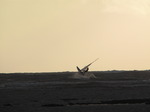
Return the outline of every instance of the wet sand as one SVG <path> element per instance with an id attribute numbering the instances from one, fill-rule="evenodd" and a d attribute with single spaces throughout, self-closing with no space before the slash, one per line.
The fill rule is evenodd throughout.
<path id="1" fill-rule="evenodd" d="M 24 73 L 4 74 L 0 74 L 0 112 L 150 112 L 150 71 L 128 71 L 116 72 L 112 72 L 93 72 L 97 78 L 95 79 L 75 79 L 71 77 L 75 74 L 71 72 L 55 73 Z"/>

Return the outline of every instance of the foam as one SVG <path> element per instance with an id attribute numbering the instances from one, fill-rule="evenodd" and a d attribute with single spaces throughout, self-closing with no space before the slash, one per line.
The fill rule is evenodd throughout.
<path id="1" fill-rule="evenodd" d="M 96 78 L 96 76 L 92 73 L 86 73 L 83 75 L 79 73 L 75 73 L 72 77 L 72 78 L 77 79 L 87 79 Z"/>

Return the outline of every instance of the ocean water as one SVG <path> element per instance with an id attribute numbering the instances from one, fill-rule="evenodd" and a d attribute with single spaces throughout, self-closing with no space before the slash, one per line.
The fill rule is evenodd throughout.
<path id="1" fill-rule="evenodd" d="M 69 74 L 65 73 L 58 73 L 54 75 L 49 74 L 45 74 L 43 75 L 42 73 L 37 75 L 38 74 L 12 74 L 8 76 L 7 74 L 0 77 L 4 79 L 0 84 L 0 89 L 9 88 L 25 88 L 40 87 L 45 86 L 51 88 L 59 87 L 67 85 L 80 85 L 84 86 L 89 85 L 89 87 L 93 86 L 93 87 L 98 85 L 100 87 L 131 87 L 129 88 L 136 87 L 149 87 L 150 85 L 150 79 L 146 77 L 138 78 L 139 75 L 136 76 L 135 73 L 133 77 L 133 74 L 124 74 L 123 77 L 121 73 L 117 74 L 97 74 L 89 73 L 84 76 L 80 75 L 77 73 L 73 73 Z"/>

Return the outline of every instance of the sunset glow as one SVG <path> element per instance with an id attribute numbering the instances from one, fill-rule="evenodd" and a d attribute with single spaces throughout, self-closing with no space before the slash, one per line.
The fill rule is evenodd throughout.
<path id="1" fill-rule="evenodd" d="M 91 66 L 90 70 L 129 70 L 142 70 L 149 69 L 150 65 L 150 0 L 1 0 L 0 3 L 0 67 L 0 73 L 5 72 L 47 72 L 70 71 L 76 71 L 76 66 L 82 67 L 87 64 L 88 64 L 97 58 L 99 58 L 99 60 Z"/>

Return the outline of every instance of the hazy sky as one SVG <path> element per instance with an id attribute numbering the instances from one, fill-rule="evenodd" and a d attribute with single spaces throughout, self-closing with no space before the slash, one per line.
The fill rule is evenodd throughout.
<path id="1" fill-rule="evenodd" d="M 97 58 L 101 58 L 89 68 L 91 70 L 115 70 L 113 69 L 122 70 L 139 70 L 150 69 L 150 0 L 0 0 L 0 72 L 40 72 L 75 71 L 77 66 L 82 67 L 89 63 Z"/>

